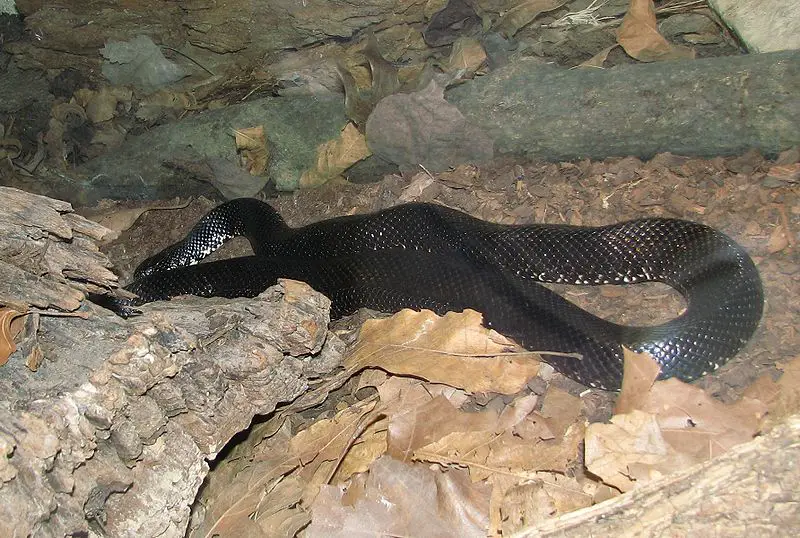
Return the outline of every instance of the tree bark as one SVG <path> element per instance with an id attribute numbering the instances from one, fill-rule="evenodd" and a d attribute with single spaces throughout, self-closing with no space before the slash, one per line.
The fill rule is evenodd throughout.
<path id="1" fill-rule="evenodd" d="M 0 187 L 0 257 L 0 305 L 28 313 L 23 331 L 15 338 L 18 349 L 0 369 L 0 536 L 61 536 L 87 532 L 118 537 L 183 536 L 188 523 L 190 507 L 208 470 L 207 460 L 213 458 L 235 434 L 247 428 L 255 414 L 269 414 L 279 402 L 290 402 L 306 392 L 309 378 L 317 378 L 339 364 L 343 343 L 327 331 L 330 301 L 303 284 L 287 281 L 269 289 L 255 300 L 187 300 L 148 305 L 144 316 L 127 321 L 81 300 L 89 280 L 95 288 L 115 285 L 104 255 L 98 253 L 87 232 L 102 238 L 108 231 L 72 213 L 68 203 Z M 76 314 L 83 317 L 52 317 L 54 310 Z"/>
<path id="2" fill-rule="evenodd" d="M 800 415 L 794 415 L 765 435 L 735 448 L 720 457 L 690 468 L 679 474 L 668 476 L 606 502 L 568 514 L 516 535 L 523 536 L 595 537 L 600 536 L 710 536 L 721 537 L 760 536 L 798 536 L 800 529 Z"/>

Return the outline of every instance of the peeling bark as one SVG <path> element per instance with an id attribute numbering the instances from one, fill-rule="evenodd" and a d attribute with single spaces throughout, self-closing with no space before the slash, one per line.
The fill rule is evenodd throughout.
<path id="1" fill-rule="evenodd" d="M 71 208 L 65 203 L 4 188 L 0 204 L 0 228 L 16 242 L 41 254 L 36 265 L 27 257 L 7 257 L 0 289 L 0 303 L 22 308 L 32 305 L 78 311 L 89 318 L 41 316 L 0 371 L 0 536 L 61 536 L 85 531 L 113 536 L 183 536 L 196 493 L 207 472 L 208 464 L 235 434 L 247 428 L 255 415 L 271 413 L 279 402 L 291 402 L 306 391 L 309 380 L 338 366 L 343 345 L 328 329 L 330 301 L 303 284 L 285 281 L 252 300 L 202 300 L 195 298 L 147 306 L 144 316 L 126 322 L 91 304 L 81 303 L 84 278 L 106 286 L 114 285 L 104 256 L 86 245 L 94 246 L 89 237 L 78 237 L 94 228 L 78 216 L 64 217 Z M 45 360 L 34 372 L 24 362 L 25 342 L 33 340 L 40 348 Z M 68 268 L 81 274 L 77 281 L 63 274 Z M 80 260 L 100 260 L 81 266 Z"/>
<path id="2" fill-rule="evenodd" d="M 562 536 L 566 537 L 629 536 L 793 536 L 800 531 L 800 426 L 800 415 L 794 415 L 768 433 L 717 458 L 638 488 L 627 494 L 588 508 L 571 513 L 520 533 L 515 536 Z"/>

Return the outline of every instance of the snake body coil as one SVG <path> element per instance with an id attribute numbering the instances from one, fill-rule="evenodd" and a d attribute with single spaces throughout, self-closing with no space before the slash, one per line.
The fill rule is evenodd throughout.
<path id="1" fill-rule="evenodd" d="M 661 378 L 676 376 L 688 382 L 717 368 L 738 352 L 754 332 L 762 315 L 763 295 L 759 274 L 747 253 L 731 239 L 710 227 L 684 220 L 649 218 L 600 227 L 579 227 L 563 225 L 503 225 L 486 222 L 442 206 L 418 203 L 398 206 L 371 214 L 336 218 L 299 228 L 289 228 L 271 206 L 253 199 L 239 199 L 220 205 L 203 218 L 185 239 L 143 262 L 128 289 L 140 297 L 134 300 L 114 299 L 113 309 L 124 315 L 133 312 L 131 307 L 184 294 L 230 297 L 254 297 L 282 277 L 305 281 L 332 300 L 332 317 L 345 315 L 361 307 L 393 312 L 403 308 L 430 309 L 438 313 L 472 308 L 484 314 L 484 324 L 532 349 L 581 354 L 582 359 L 544 354 L 543 358 L 564 374 L 584 384 L 609 390 L 619 389 L 622 375 L 622 345 L 637 351 L 649 351 L 662 366 Z M 655 328 L 617 325 L 588 313 L 538 283 L 615 284 L 659 281 L 672 286 L 685 297 L 688 309 L 680 316 Z M 233 236 L 245 236 L 253 246 L 254 256 L 194 265 Z"/>

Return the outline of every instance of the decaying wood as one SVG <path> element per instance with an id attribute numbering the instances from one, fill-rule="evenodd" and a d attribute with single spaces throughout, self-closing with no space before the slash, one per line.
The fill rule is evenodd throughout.
<path id="1" fill-rule="evenodd" d="M 254 415 L 271 413 L 279 402 L 292 401 L 307 390 L 308 381 L 338 365 L 343 345 L 328 330 L 330 301 L 303 284 L 285 281 L 254 300 L 186 300 L 147 306 L 145 315 L 127 322 L 82 300 L 82 280 L 92 277 L 96 285 L 111 286 L 106 260 L 90 240 L 106 233 L 77 216 L 65 217 L 69 204 L 5 189 L 0 204 L 0 228 L 6 238 L 0 290 L 0 306 L 80 309 L 88 318 L 38 316 L 9 361 L 0 370 L 0 536 L 61 536 L 90 531 L 111 536 L 182 536 L 188 523 L 189 509 L 208 469 L 206 460 L 214 457 L 236 433 L 248 427 Z M 32 341 L 45 360 L 32 372 L 24 360 Z"/>
<path id="2" fill-rule="evenodd" d="M 738 154 L 754 148 L 766 154 L 774 154 L 800 143 L 800 50 L 786 52 L 619 66 L 612 69 L 585 68 L 568 70 L 539 63 L 535 60 L 517 62 L 449 91 L 446 96 L 472 123 L 485 129 L 494 141 L 496 151 L 547 160 L 594 158 L 632 155 L 645 158 L 667 151 L 681 155 L 713 156 Z"/>
<path id="3" fill-rule="evenodd" d="M 735 448 L 720 457 L 690 468 L 679 474 L 668 476 L 638 488 L 628 494 L 547 522 L 517 536 L 568 536 L 572 537 L 621 536 L 796 536 L 800 527 L 800 415 L 794 415 L 765 435 Z"/>
<path id="4" fill-rule="evenodd" d="M 104 529 L 109 536 L 182 536 L 188 522 L 189 508 L 208 469 L 206 460 L 214 457 L 236 433 L 248 427 L 254 415 L 270 413 L 279 402 L 291 401 L 306 391 L 309 379 L 339 364 L 339 340 L 327 333 L 329 301 L 304 285 L 286 283 L 270 289 L 255 300 L 189 300 L 150 307 L 146 315 L 131 322 L 121 322 L 111 315 L 97 314 L 89 319 L 42 318 L 40 330 L 64 345 L 48 351 L 46 363 L 35 373 L 27 371 L 19 358 L 13 356 L 2 372 L 7 383 L 0 383 L 0 450 L 6 457 L 0 461 L 0 535 L 60 536 L 80 531 Z"/>
<path id="5" fill-rule="evenodd" d="M 24 311 L 29 305 L 41 308 L 53 307 L 66 311 L 77 310 L 83 297 L 81 291 L 117 287 L 117 278 L 109 268 L 112 264 L 98 249 L 93 241 L 109 239 L 115 233 L 74 213 L 69 203 L 7 187 L 0 187 L 0 280 L 0 302 Z"/>
<path id="6" fill-rule="evenodd" d="M 131 3 L 124 9 L 97 9 L 96 5 L 78 0 L 60 0 L 56 2 L 42 2 L 38 0 L 16 0 L 17 10 L 26 17 L 26 23 L 41 39 L 14 43 L 12 49 L 21 65 L 26 67 L 73 67 L 86 72 L 99 71 L 101 57 L 98 52 L 108 41 L 123 41 L 141 34 L 149 35 L 158 43 L 179 48 L 188 42 L 192 56 L 204 56 L 204 61 L 213 68 L 217 63 L 230 63 L 232 52 L 246 59 L 259 59 L 282 49 L 307 45 L 334 37 L 348 37 L 371 25 L 393 26 L 424 21 L 428 4 L 414 1 L 373 0 L 350 2 L 323 0 L 308 5 L 269 1 L 232 0 L 218 5 L 201 0 L 181 0 L 167 4 L 156 0 L 142 0 Z"/>

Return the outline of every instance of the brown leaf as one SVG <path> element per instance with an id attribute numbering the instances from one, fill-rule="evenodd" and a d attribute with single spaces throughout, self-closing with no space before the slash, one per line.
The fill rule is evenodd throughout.
<path id="1" fill-rule="evenodd" d="M 745 391 L 744 396 L 763 402 L 767 407 L 769 414 L 768 420 L 773 424 L 783 421 L 786 417 L 800 412 L 800 356 L 790 361 L 776 365 L 783 373 L 780 379 L 775 383 L 767 373 L 761 377 Z"/>
<path id="2" fill-rule="evenodd" d="M 550 387 L 544 397 L 542 408 L 540 412 L 542 416 L 548 419 L 549 425 L 553 433 L 559 437 L 563 435 L 569 427 L 575 424 L 581 413 L 582 405 L 580 398 L 574 396 L 565 391 L 555 387 Z"/>
<path id="3" fill-rule="evenodd" d="M 540 428 L 535 425 L 545 419 L 532 412 L 512 428 L 500 431 L 497 425 L 482 427 L 476 419 L 475 429 L 466 429 L 469 425 L 468 418 L 463 419 L 461 431 L 445 431 L 439 439 L 414 451 L 414 459 L 449 465 L 453 464 L 468 467 L 473 480 L 485 479 L 496 473 L 512 474 L 521 479 L 529 478 L 538 470 L 565 472 L 568 466 L 577 459 L 578 447 L 583 440 L 583 424 L 569 427 L 564 437 L 553 437 L 547 427 Z M 551 437 L 546 440 L 542 434 Z"/>
<path id="4" fill-rule="evenodd" d="M 623 20 L 622 25 L 618 31 L 617 38 L 618 42 L 630 56 L 644 62 L 660 61 L 675 59 L 693 59 L 695 55 L 693 50 L 685 47 L 672 45 L 658 32 L 655 13 L 654 5 L 652 0 L 631 0 L 630 7 Z"/>
<path id="5" fill-rule="evenodd" d="M 229 536 L 246 537 L 264 536 L 264 532 L 254 520 L 253 515 L 270 517 L 298 504 L 302 491 L 290 474 L 299 464 L 298 459 L 287 455 L 286 445 L 290 432 L 289 424 L 285 422 L 283 427 L 275 435 L 263 441 L 266 458 L 250 462 L 236 459 L 221 462 L 205 486 L 208 501 L 205 505 L 205 516 L 196 532 L 195 536 Z M 282 520 L 282 516 L 273 516 Z"/>
<path id="6" fill-rule="evenodd" d="M 347 118 L 363 129 L 364 125 L 377 103 L 384 98 L 397 92 L 400 86 L 397 68 L 384 58 L 379 49 L 375 34 L 370 34 L 362 51 L 370 66 L 369 73 L 360 65 L 354 65 L 349 61 L 347 66 L 342 60 L 336 61 L 336 69 L 344 87 L 345 97 L 345 105 Z M 369 90 L 360 90 L 370 85 Z"/>
<path id="7" fill-rule="evenodd" d="M 443 397 L 438 397 L 415 408 L 409 412 L 398 416 L 393 416 L 390 421 L 387 453 L 399 461 L 410 461 L 417 449 L 436 442 L 454 432 L 463 432 L 478 433 L 493 432 L 498 418 L 497 413 L 489 410 L 479 413 L 471 413 L 458 410 Z"/>
<path id="8" fill-rule="evenodd" d="M 11 354 L 17 350 L 14 340 L 22 329 L 21 317 L 27 314 L 10 308 L 0 308 L 0 366 L 5 365 Z"/>
<path id="9" fill-rule="evenodd" d="M 565 4 L 567 0 L 528 0 L 520 3 L 508 10 L 494 25 L 494 30 L 501 33 L 507 37 L 512 37 L 522 28 L 530 23 L 543 12 L 551 11 Z"/>
<path id="10" fill-rule="evenodd" d="M 403 463 L 386 456 L 375 462 L 362 488 L 358 488 L 358 496 L 349 494 L 346 499 L 344 489 L 339 486 L 323 486 L 312 507 L 313 519 L 306 531 L 306 537 L 347 538 L 354 536 L 429 536 L 452 537 L 485 537 L 488 526 L 488 513 L 490 490 L 488 485 L 471 482 L 465 471 L 456 469 L 443 472 L 424 465 Z"/>
<path id="11" fill-rule="evenodd" d="M 614 409 L 615 414 L 623 414 L 628 413 L 635 409 L 639 409 L 642 401 L 650 391 L 656 379 L 660 373 L 660 365 L 647 353 L 636 353 L 623 347 L 624 358 L 623 375 L 621 390 Z"/>
<path id="12" fill-rule="evenodd" d="M 306 429 L 296 434 L 291 440 L 289 444 L 290 453 L 294 455 L 305 465 L 315 460 L 319 461 L 324 460 L 331 461 L 337 459 L 350 441 L 351 436 L 356 430 L 362 416 L 374 407 L 374 402 L 363 403 L 340 410 L 332 419 L 320 420 L 312 424 Z"/>
<path id="13" fill-rule="evenodd" d="M 542 521 L 556 517 L 562 514 L 592 505 L 592 496 L 585 493 L 581 485 L 575 478 L 553 473 L 540 472 L 536 474 L 536 480 L 522 482 L 514 481 L 509 483 L 503 494 L 499 509 L 501 513 L 502 531 L 500 535 L 505 536 L 511 536 Z M 492 480 L 493 485 L 497 488 L 500 481 Z"/>
<path id="14" fill-rule="evenodd" d="M 588 470 L 599 477 L 607 484 L 611 485 L 624 492 L 633 488 L 637 481 L 656 477 L 655 472 L 668 466 L 670 462 L 682 466 L 686 464 L 685 460 L 675 456 L 674 451 L 663 438 L 656 417 L 651 414 L 635 410 L 630 413 L 615 415 L 611 418 L 611 424 L 594 423 L 587 427 L 585 445 L 585 463 Z"/>
<path id="15" fill-rule="evenodd" d="M 583 62 L 576 67 L 602 68 L 609 54 L 618 44 L 615 44 L 605 48 L 598 52 L 593 56 L 589 59 Z"/>
<path id="16" fill-rule="evenodd" d="M 737 444 L 751 440 L 760 428 L 761 421 L 766 411 L 766 406 L 761 402 L 746 397 L 730 405 L 721 403 L 699 388 L 682 382 L 676 379 L 669 379 L 655 384 L 647 400 L 642 403 L 642 409 L 656 415 L 666 441 L 676 449 L 699 460 L 704 461 L 725 452 Z"/>
<path id="17" fill-rule="evenodd" d="M 357 347 L 345 359 L 345 367 L 356 369 L 374 366 L 399 375 L 409 375 L 474 392 L 495 392 L 510 394 L 518 392 L 539 371 L 539 364 L 530 353 L 508 354 L 509 349 L 520 349 L 503 336 L 481 326 L 481 314 L 470 310 L 460 313 L 448 313 L 442 318 L 429 311 L 418 312 L 406 309 L 387 319 L 367 321 L 361 330 Z"/>
<path id="18" fill-rule="evenodd" d="M 144 213 L 155 210 L 173 210 L 186 208 L 191 203 L 191 199 L 182 204 L 177 198 L 174 203 L 162 206 L 156 205 L 164 202 L 151 202 L 145 203 L 142 207 L 130 208 L 118 208 L 115 203 L 100 203 L 96 207 L 89 209 L 85 209 L 81 212 L 85 217 L 115 232 L 104 238 L 105 241 L 115 240 L 119 233 L 129 229 Z"/>
<path id="19" fill-rule="evenodd" d="M 353 123 L 348 123 L 341 132 L 339 137 L 322 144 L 317 148 L 317 159 L 315 168 L 303 173 L 300 180 L 300 187 L 307 188 L 319 186 L 338 176 L 355 163 L 371 155 L 366 143 L 364 135 L 360 133 Z"/>
<path id="20" fill-rule="evenodd" d="M 446 70 L 452 72 L 463 70 L 469 73 L 475 73 L 484 63 L 487 59 L 487 55 L 479 40 L 471 37 L 459 37 L 453 44 L 450 56 L 447 62 Z"/>
<path id="21" fill-rule="evenodd" d="M 767 249 L 770 254 L 774 254 L 783 250 L 788 247 L 790 243 L 788 235 L 784 226 L 781 224 L 775 227 L 770 235 L 767 247 Z"/>
<path id="22" fill-rule="evenodd" d="M 269 151 L 263 125 L 258 126 L 234 130 L 235 140 L 235 144 L 244 168 L 253 176 L 264 175 L 269 161 Z"/>
<path id="23" fill-rule="evenodd" d="M 781 165 L 775 165 L 770 167 L 767 174 L 767 178 L 780 181 L 784 181 L 788 183 L 796 183 L 800 182 L 800 162 L 796 163 Z"/>

